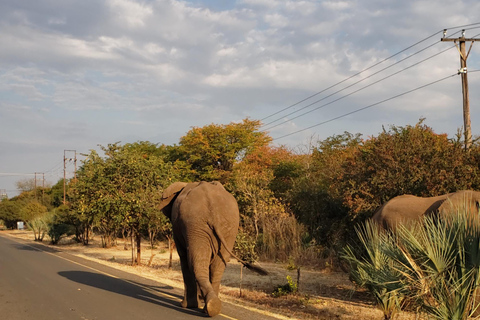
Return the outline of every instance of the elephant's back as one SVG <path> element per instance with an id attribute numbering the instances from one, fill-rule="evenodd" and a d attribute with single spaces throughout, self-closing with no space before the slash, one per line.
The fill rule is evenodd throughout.
<path id="1" fill-rule="evenodd" d="M 372 220 L 383 227 L 388 229 L 393 228 L 400 223 L 403 223 L 420 219 L 423 215 L 435 212 L 442 203 L 446 199 L 447 195 L 426 198 L 424 197 L 419 197 L 412 195 L 402 195 L 391 199 L 387 202 L 376 212 L 372 218 Z"/>

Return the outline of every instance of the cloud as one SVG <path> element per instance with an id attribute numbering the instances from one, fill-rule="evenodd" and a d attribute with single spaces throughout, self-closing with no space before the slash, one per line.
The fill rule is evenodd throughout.
<path id="1" fill-rule="evenodd" d="M 117 19 L 121 22 L 126 22 L 128 26 L 133 28 L 140 27 L 145 27 L 145 20 L 154 13 L 151 7 L 146 5 L 146 4 L 128 0 L 110 0 L 106 3 L 110 6 L 115 17 Z"/>
<path id="2" fill-rule="evenodd" d="M 348 94 L 448 48 L 448 44 L 439 42 L 441 33 L 352 79 L 346 79 L 444 28 L 479 22 L 480 2 L 472 0 L 458 1 L 408 0 L 400 2 L 371 1 L 263 0 L 218 1 L 136 0 L 72 1 L 58 2 L 3 0 L 0 4 L 0 73 L 0 135 L 9 137 L 23 148 L 13 148 L 11 143 L 2 150 L 18 157 L 28 150 L 73 148 L 87 150 L 100 144 L 137 139 L 168 143 L 174 143 L 193 126 L 228 122 L 246 117 L 261 119 L 317 93 L 315 97 L 277 115 L 286 122 L 272 130 L 271 135 L 277 137 L 320 123 L 455 73 L 458 68 L 458 52 L 453 49 L 357 93 L 296 119 L 286 114 L 312 104 L 306 111 Z M 416 122 L 421 115 L 431 119 L 434 130 L 451 134 L 459 127 L 460 80 L 455 78 L 367 110 L 288 137 L 278 142 L 293 146 L 304 143 L 313 135 L 322 138 L 348 131 L 372 135 L 379 131 L 383 123 L 403 125 Z M 474 44 L 468 61 L 470 70 L 480 69 L 480 47 Z M 384 67 L 432 44 L 431 48 L 381 72 Z M 467 27 L 467 35 L 474 36 L 480 33 L 478 25 Z M 470 73 L 471 88 L 476 87 L 479 73 Z M 472 103 L 472 123 L 478 122 L 476 104 Z M 480 99 L 479 93 L 471 89 L 471 102 Z M 459 29 L 449 30 L 449 36 Z M 324 90 L 341 81 L 340 85 Z M 366 80 L 353 86 L 360 79 Z"/>

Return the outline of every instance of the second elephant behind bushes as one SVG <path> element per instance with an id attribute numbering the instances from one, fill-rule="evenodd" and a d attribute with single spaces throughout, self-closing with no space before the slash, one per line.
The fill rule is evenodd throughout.
<path id="1" fill-rule="evenodd" d="M 418 220 L 426 215 L 447 214 L 464 209 L 470 213 L 478 215 L 480 203 L 480 192 L 469 190 L 464 190 L 435 197 L 419 197 L 411 195 L 402 195 L 391 199 L 378 209 L 372 218 L 372 220 L 384 228 L 390 230 L 395 229 L 398 224 L 403 224 Z"/>

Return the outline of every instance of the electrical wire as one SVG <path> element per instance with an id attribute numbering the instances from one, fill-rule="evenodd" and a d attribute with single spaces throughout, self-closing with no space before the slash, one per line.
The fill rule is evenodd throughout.
<path id="1" fill-rule="evenodd" d="M 444 30 L 458 29 L 463 28 L 480 25 L 480 22 L 459 26 L 446 28 L 434 33 L 431 35 L 419 41 L 396 53 L 368 67 L 358 72 L 353 75 L 348 77 L 343 80 L 332 85 L 322 90 L 299 101 L 282 109 L 267 116 L 259 120 L 263 121 L 282 112 L 294 107 L 320 94 L 341 84 L 377 66 L 406 51 L 427 40 L 439 34 L 444 32 Z M 471 30 L 479 27 L 466 29 L 464 30 Z M 459 31 L 454 32 L 458 33 Z"/>
<path id="2" fill-rule="evenodd" d="M 448 79 L 458 75 L 457 73 L 451 75 L 435 81 L 402 93 L 375 103 L 355 110 L 333 118 L 311 126 L 279 137 L 273 138 L 273 140 L 279 140 L 286 137 L 308 130 L 342 118 L 359 112 L 373 107 L 400 97 L 427 87 Z"/>
<path id="3" fill-rule="evenodd" d="M 358 89 L 350 93 L 336 99 L 325 104 L 319 106 L 313 109 L 303 113 L 295 117 L 286 120 L 280 123 L 262 130 L 264 132 L 270 130 L 283 124 L 291 121 L 324 107 L 339 101 L 345 98 L 364 90 L 385 80 L 399 74 L 400 73 L 410 69 L 445 52 L 455 48 L 455 46 L 452 46 L 435 54 L 418 62 L 407 67 L 394 73 L 389 75 L 374 82 Z M 319 99 L 321 100 L 316 101 L 305 107 L 305 108 L 317 103 L 324 99 Z"/>
<path id="4" fill-rule="evenodd" d="M 394 63 L 372 74 L 349 85 L 326 96 L 297 110 L 287 114 L 277 119 L 263 125 L 262 127 L 266 127 L 272 124 L 281 120 L 284 118 L 299 112 L 315 104 L 325 100 L 333 96 L 366 80 L 400 63 L 405 61 L 410 58 L 438 44 L 438 41 Z M 302 114 L 303 115 L 307 114 L 322 107 L 327 106 L 322 104 L 322 106 Z M 344 98 L 338 99 L 327 104 L 327 105 Z M 439 52 L 442 53 L 451 49 L 452 48 Z M 272 127 L 265 129 L 266 131 L 274 127 Z M 430 57 L 431 58 L 439 54 L 437 54 Z M 425 61 L 429 59 L 429 58 L 422 60 Z M 374 83 L 381 82 L 378 81 Z M 290 119 L 286 121 L 293 120 Z M 409 68 L 403 69 L 405 70 Z M 385 79 L 390 77 L 386 77 Z"/>
<path id="5" fill-rule="evenodd" d="M 347 81 L 385 62 L 402 53 L 423 42 L 443 32 L 443 28 L 441 31 L 436 32 L 433 34 L 396 53 L 370 66 L 358 72 L 353 75 L 348 77 L 343 80 L 332 85 L 316 93 L 283 109 L 265 117 L 259 120 L 263 121 L 271 117 L 291 108 L 314 97 Z"/>

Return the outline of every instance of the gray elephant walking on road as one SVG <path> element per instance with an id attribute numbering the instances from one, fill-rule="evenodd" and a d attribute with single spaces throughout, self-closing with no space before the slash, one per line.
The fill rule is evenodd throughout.
<path id="1" fill-rule="evenodd" d="M 267 274 L 264 270 L 242 261 L 231 253 L 232 251 L 238 230 L 239 224 L 239 212 L 236 200 L 219 182 L 202 182 L 190 183 L 176 182 L 164 190 L 160 208 L 172 223 L 174 239 L 180 259 L 184 283 L 184 298 L 180 304 L 185 308 L 197 308 L 199 304 L 199 297 L 205 301 L 204 311 L 211 317 L 221 313 L 221 302 L 218 297 L 220 282 L 227 263 L 232 255 L 247 267 L 262 274 Z"/>
<path id="2" fill-rule="evenodd" d="M 417 220 L 426 215 L 435 214 L 448 214 L 454 212 L 459 209 L 466 209 L 469 213 L 479 214 L 480 192 L 468 190 L 464 190 L 435 197 L 419 197 L 411 195 L 402 195 L 391 199 L 378 209 L 372 218 L 373 221 L 386 229 L 391 230 L 395 229 L 398 224 L 402 223 L 406 223 Z"/>

